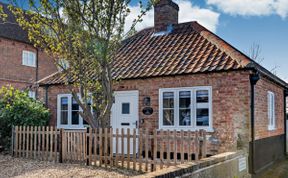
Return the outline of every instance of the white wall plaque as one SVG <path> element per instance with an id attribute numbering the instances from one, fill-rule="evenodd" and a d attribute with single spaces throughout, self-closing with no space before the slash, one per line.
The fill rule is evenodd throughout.
<path id="1" fill-rule="evenodd" d="M 239 161 L 238 163 L 239 167 L 239 172 L 243 171 L 247 169 L 246 157 L 241 157 L 243 158 L 239 158 L 238 162 Z"/>

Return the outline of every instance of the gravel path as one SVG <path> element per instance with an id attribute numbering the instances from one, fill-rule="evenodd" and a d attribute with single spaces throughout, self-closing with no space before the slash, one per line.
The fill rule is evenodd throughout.
<path id="1" fill-rule="evenodd" d="M 87 166 L 83 165 L 83 166 L 76 164 L 65 164 L 55 163 L 40 161 L 31 160 L 19 158 L 13 158 L 7 155 L 0 155 L 0 178 L 6 178 L 10 177 L 21 178 L 59 178 L 57 177 L 66 178 L 96 178 L 107 178 L 114 177 L 112 178 L 125 177 L 130 177 L 136 175 L 136 174 L 130 171 L 117 169 L 107 169 Z"/>

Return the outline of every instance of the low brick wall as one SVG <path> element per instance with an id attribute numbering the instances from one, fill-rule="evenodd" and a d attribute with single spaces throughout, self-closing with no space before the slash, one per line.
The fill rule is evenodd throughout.
<path id="1" fill-rule="evenodd" d="M 187 177 L 200 178 L 249 178 L 251 177 L 248 172 L 248 155 L 242 151 L 236 152 L 228 152 L 220 154 L 207 158 L 203 159 L 199 161 L 181 165 L 146 174 L 136 177 L 138 178 L 148 177 L 163 178 Z"/>

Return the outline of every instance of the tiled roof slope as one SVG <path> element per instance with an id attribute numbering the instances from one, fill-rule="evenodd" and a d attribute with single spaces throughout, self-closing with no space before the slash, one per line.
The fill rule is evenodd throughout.
<path id="1" fill-rule="evenodd" d="M 174 25 L 173 30 L 170 34 L 159 36 L 154 35 L 154 28 L 144 29 L 133 36 L 123 41 L 122 45 L 118 52 L 115 60 L 113 66 L 112 74 L 115 79 L 131 79 L 173 75 L 190 74 L 207 72 L 224 71 L 242 69 L 250 67 L 254 65 L 254 62 L 246 56 L 211 32 L 196 22 L 189 22 L 180 24 Z M 43 79 L 38 82 L 41 85 L 49 85 L 63 83 L 65 82 L 66 76 L 56 73 Z M 69 82 L 73 82 L 72 78 Z"/>
<path id="2" fill-rule="evenodd" d="M 133 78 L 157 76 L 170 75 L 185 74 L 201 72 L 216 71 L 243 68 L 247 63 L 247 61 L 241 61 L 237 59 L 233 59 L 226 50 L 226 46 L 221 46 L 221 44 L 217 44 L 216 40 L 209 36 L 209 32 L 198 24 L 197 22 L 192 22 L 175 25 L 173 32 L 168 35 L 158 36 L 153 36 L 154 30 L 153 28 L 147 29 L 140 32 L 131 38 L 126 40 L 118 52 L 116 61 L 113 67 L 113 75 L 122 78 Z M 202 33 L 206 31 L 207 33 Z"/>
<path id="3" fill-rule="evenodd" d="M 30 44 L 27 32 L 22 29 L 18 24 L 12 12 L 8 9 L 7 4 L 1 3 L 0 1 L 0 6 L 2 6 L 5 14 L 9 15 L 8 16 L 4 22 L 0 19 L 0 37 L 18 41 Z"/>

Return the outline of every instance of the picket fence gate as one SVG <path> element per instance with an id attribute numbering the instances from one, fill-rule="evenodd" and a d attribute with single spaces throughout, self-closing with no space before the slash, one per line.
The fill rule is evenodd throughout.
<path id="1" fill-rule="evenodd" d="M 193 131 L 160 130 L 128 129 L 118 129 L 106 128 L 75 130 L 65 130 L 52 127 L 17 126 L 13 128 L 12 141 L 12 148 L 13 156 L 18 157 L 22 157 L 46 161 L 63 162 L 70 162 L 84 164 L 93 166 L 116 167 L 121 167 L 142 172 L 150 172 L 167 167 L 198 160 L 207 156 L 207 149 L 206 132 L 203 130 L 192 132 Z"/>

